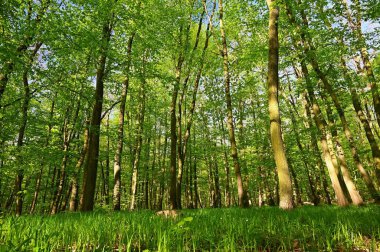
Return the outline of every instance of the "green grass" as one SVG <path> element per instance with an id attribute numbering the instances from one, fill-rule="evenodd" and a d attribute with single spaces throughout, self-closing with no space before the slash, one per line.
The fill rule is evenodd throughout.
<path id="1" fill-rule="evenodd" d="M 294 250 L 303 251 L 362 251 L 366 249 L 373 251 L 380 250 L 380 206 L 372 206 L 358 208 L 354 207 L 345 208 L 331 207 L 301 207 L 289 212 L 283 211 L 277 208 L 223 209 L 183 210 L 181 216 L 176 219 L 168 219 L 155 215 L 152 211 L 116 212 L 96 211 L 92 213 L 64 213 L 53 216 L 33 216 L 13 217 L 9 216 L 1 218 L 0 251 L 151 251 L 290 251 Z"/>

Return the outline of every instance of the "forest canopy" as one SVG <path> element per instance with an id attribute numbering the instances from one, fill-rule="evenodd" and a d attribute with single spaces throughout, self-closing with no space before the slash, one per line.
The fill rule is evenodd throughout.
<path id="1" fill-rule="evenodd" d="M 21 215 L 25 213 L 57 213 L 63 211 L 91 211 L 95 208 L 118 209 L 171 209 L 238 206 L 245 207 L 270 205 L 288 209 L 307 204 L 361 205 L 380 201 L 380 94 L 378 88 L 380 76 L 379 36 L 380 6 L 378 1 L 340 0 L 269 0 L 265 1 L 237 0 L 40 0 L 36 1 L 11 0 L 0 3 L 0 212 Z"/>

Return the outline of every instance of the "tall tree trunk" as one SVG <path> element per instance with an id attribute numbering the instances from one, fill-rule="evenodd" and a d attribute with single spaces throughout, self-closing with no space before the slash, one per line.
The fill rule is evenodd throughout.
<path id="1" fill-rule="evenodd" d="M 66 167 L 68 159 L 69 144 L 69 140 L 66 132 L 64 138 L 64 145 L 63 150 L 64 156 L 61 165 L 60 176 L 58 188 L 57 192 L 53 201 L 52 209 L 51 210 L 51 214 L 55 214 L 58 212 L 59 208 L 59 203 L 61 202 L 61 198 L 64 188 L 65 181 L 66 177 Z"/>
<path id="2" fill-rule="evenodd" d="M 33 199 L 29 213 L 32 214 L 34 213 L 36 207 L 39 194 L 42 180 L 43 170 L 44 162 L 41 162 L 41 165 L 36 182 L 36 186 Z M 49 145 L 51 135 L 53 115 L 54 115 L 55 104 L 56 94 L 55 94 L 53 99 L 51 107 L 49 116 L 48 131 L 45 144 L 45 148 L 47 148 Z"/>
<path id="3" fill-rule="evenodd" d="M 349 26 L 353 32 L 355 37 L 356 37 L 360 52 L 361 57 L 369 84 L 372 96 L 374 109 L 376 114 L 376 119 L 380 128 L 380 96 L 377 84 L 377 81 L 373 72 L 371 63 L 369 58 L 369 54 L 368 54 L 366 42 L 362 32 L 362 11 L 360 5 L 360 0 L 354 0 L 353 3 L 356 13 L 356 24 L 354 21 L 350 10 L 348 5 L 347 0 L 341 0 L 342 4 L 346 11 L 346 16 Z M 376 170 L 376 173 L 379 180 L 380 183 L 380 170 Z"/>
<path id="4" fill-rule="evenodd" d="M 98 63 L 96 82 L 95 99 L 95 103 L 93 109 L 89 133 L 88 155 L 87 156 L 84 168 L 81 203 L 80 210 L 83 211 L 92 211 L 94 206 L 94 200 L 96 183 L 99 152 L 99 148 L 100 126 L 103 100 L 105 72 L 105 68 L 108 48 L 112 32 L 112 23 L 111 19 L 107 20 L 103 27 L 100 51 L 100 55 Z"/>
<path id="5" fill-rule="evenodd" d="M 219 208 L 221 207 L 221 192 L 219 178 L 219 171 L 217 159 L 216 160 L 215 155 L 212 159 L 212 160 L 214 164 L 214 176 L 215 194 L 215 200 L 214 207 Z"/>
<path id="6" fill-rule="evenodd" d="M 78 179 L 80 172 L 80 170 L 85 160 L 87 153 L 88 149 L 89 137 L 89 123 L 87 120 L 85 128 L 84 133 L 83 147 L 78 160 L 75 167 L 75 171 L 71 181 L 71 188 L 72 186 L 69 204 L 69 210 L 72 211 L 76 211 L 78 207 L 78 191 L 79 187 L 78 183 Z"/>
<path id="7" fill-rule="evenodd" d="M 184 59 L 182 52 L 181 51 L 179 55 L 175 73 L 175 81 L 172 93 L 172 96 L 170 108 L 170 130 L 171 134 L 170 135 L 171 143 L 170 148 L 171 146 L 170 157 L 170 192 L 169 201 L 171 209 L 178 209 L 177 198 L 177 150 L 176 152 L 177 146 L 177 132 L 176 134 L 177 126 L 176 109 L 177 99 L 179 88 L 181 77 L 182 66 Z M 182 36 L 182 34 L 179 35 Z"/>
<path id="8" fill-rule="evenodd" d="M 150 163 L 149 165 L 150 159 L 150 151 L 151 145 L 150 147 L 151 141 L 151 137 L 148 137 L 148 139 L 146 143 L 146 154 L 147 156 L 145 162 L 145 167 L 144 182 L 143 186 L 144 190 L 143 194 L 144 194 L 143 206 L 145 209 L 149 209 L 149 176 L 150 168 L 149 170 Z M 154 151 L 154 146 L 153 148 L 153 153 Z"/>
<path id="9" fill-rule="evenodd" d="M 225 130 L 223 124 L 224 124 L 222 119 L 220 119 L 220 126 L 222 134 L 222 138 L 220 139 L 220 143 L 222 147 L 223 145 L 223 158 L 226 176 L 225 187 L 225 205 L 228 207 L 230 207 L 231 203 L 231 198 L 230 179 L 230 166 L 228 158 L 227 150 L 226 149 Z"/>
<path id="10" fill-rule="evenodd" d="M 249 206 L 247 198 L 246 191 L 243 185 L 242 177 L 241 172 L 239 161 L 236 141 L 235 136 L 235 132 L 233 120 L 232 103 L 230 88 L 231 85 L 230 80 L 229 64 L 227 42 L 223 20 L 223 0 L 219 0 L 219 18 L 220 30 L 222 39 L 222 43 L 223 69 L 224 74 L 225 94 L 226 103 L 227 111 L 227 123 L 230 141 L 231 149 L 231 155 L 233 160 L 236 178 L 237 182 L 238 196 L 238 203 L 240 207 L 247 207 Z"/>
<path id="11" fill-rule="evenodd" d="M 347 199 L 352 200 L 353 205 L 359 205 L 363 204 L 363 200 L 356 187 L 351 177 L 346 160 L 344 155 L 344 151 L 338 138 L 338 132 L 336 128 L 336 122 L 333 115 L 330 102 L 327 99 L 323 93 L 320 94 L 326 106 L 326 110 L 328 121 L 330 125 L 330 129 L 333 143 L 330 145 L 335 145 L 336 151 L 337 161 L 336 159 L 338 169 L 341 168 L 337 172 L 338 176 Z M 331 147 L 334 148 L 334 146 Z"/>
<path id="12" fill-rule="evenodd" d="M 343 131 L 349 144 L 353 158 L 357 168 L 360 173 L 366 184 L 368 189 L 371 191 L 371 179 L 368 180 L 368 175 L 360 159 L 353 137 L 346 118 L 345 113 L 334 90 L 327 77 L 321 69 L 315 56 L 315 50 L 310 38 L 308 39 L 308 43 L 311 50 L 312 56 L 310 61 L 314 70 L 319 78 L 322 82 L 325 89 L 330 96 L 335 106 L 343 126 Z M 380 169 L 380 151 L 378 147 L 376 149 L 376 141 L 375 146 L 371 147 L 376 169 Z M 342 67 L 345 80 L 347 81 L 351 91 L 351 95 L 353 93 L 352 89 L 352 82 L 348 74 L 347 68 L 345 60 L 341 58 Z M 354 191 L 350 192 L 352 198 L 354 194 L 356 199 L 354 204 L 362 204 L 360 194 L 359 196 Z M 303 19 L 303 24 L 308 28 L 308 23 L 307 18 L 304 12 L 302 10 L 301 14 Z M 326 26 L 331 30 L 332 26 L 330 22 L 326 19 L 324 19 Z M 340 38 L 336 38 L 340 45 L 344 47 L 343 40 Z M 344 158 L 343 149 L 340 149 L 341 153 L 338 153 L 338 157 Z M 348 182 L 352 188 L 352 180 L 350 183 L 350 178 L 344 178 L 344 180 Z M 356 105 L 360 107 L 360 100 L 355 101 Z M 343 175 L 345 174 L 347 176 L 349 174 L 347 169 L 346 173 L 342 171 Z M 340 143 L 337 143 L 337 148 L 341 148 Z M 367 138 L 371 145 L 371 138 Z M 375 196 L 374 199 L 379 198 Z M 372 132 L 370 129 L 370 135 Z M 344 165 L 342 166 L 344 170 Z M 348 12 L 349 18 L 350 16 Z M 352 21 L 350 18 L 350 22 Z"/>
<path id="13" fill-rule="evenodd" d="M 145 109 L 145 100 L 146 96 L 145 91 L 146 93 L 145 86 L 145 79 L 142 81 L 139 93 L 139 102 L 140 100 L 139 109 L 139 113 L 136 127 L 137 127 L 136 147 L 134 161 L 132 169 L 132 176 L 131 193 L 130 210 L 131 210 L 135 209 L 136 205 L 136 195 L 138 183 L 138 177 L 140 158 L 141 150 L 142 146 L 143 132 L 144 125 Z"/>
<path id="14" fill-rule="evenodd" d="M 186 159 L 187 149 L 187 144 L 190 138 L 191 129 L 193 121 L 197 95 L 198 90 L 203 70 L 206 54 L 208 47 L 211 35 L 210 31 L 211 25 L 209 22 L 206 29 L 206 36 L 204 45 L 200 61 L 200 65 L 194 82 L 191 105 L 190 106 L 190 114 L 187 123 L 186 128 L 183 139 L 181 135 L 179 135 L 183 133 L 180 126 L 178 132 L 178 137 L 181 137 L 179 144 L 181 145 L 178 149 L 179 153 L 178 158 L 178 165 L 177 186 L 177 190 L 176 195 L 178 208 L 181 208 L 181 193 L 182 173 L 183 167 L 185 163 Z M 193 49 L 193 54 L 197 47 L 201 31 L 203 16 L 205 11 L 203 11 L 198 27 L 198 30 L 196 39 L 196 43 Z M 181 106 L 183 98 L 183 93 L 180 100 L 179 107 L 179 113 L 181 113 Z M 213 11 L 210 18 L 212 19 L 216 5 L 214 1 Z M 181 117 L 179 117 L 179 124 L 181 124 Z"/>
<path id="15" fill-rule="evenodd" d="M 270 13 L 269 20 L 269 50 L 268 73 L 268 91 L 269 109 L 271 141 L 279 180 L 279 195 L 280 199 L 279 206 L 283 209 L 293 209 L 292 190 L 292 184 L 290 176 L 288 162 L 286 156 L 282 137 L 280 115 L 278 97 L 278 88 L 279 84 L 278 69 L 279 52 L 278 29 L 279 8 L 275 4 L 273 0 L 267 0 Z"/>
<path id="16" fill-rule="evenodd" d="M 324 118 L 321 111 L 314 94 L 314 88 L 309 76 L 309 74 L 305 60 L 303 56 L 299 55 L 300 59 L 302 72 L 306 82 L 306 87 L 310 101 L 308 106 L 312 112 L 314 120 L 318 129 L 321 134 L 320 140 L 322 151 L 322 155 L 325 161 L 329 174 L 335 194 L 337 199 L 338 205 L 343 206 L 348 205 L 348 202 L 344 194 L 341 186 L 333 163 L 332 156 L 329 149 L 327 135 L 327 123 Z M 301 41 L 303 48 L 300 48 L 297 43 L 293 38 L 293 44 L 297 50 L 304 49 L 305 52 L 308 52 L 308 45 L 306 42 L 305 34 L 301 31 Z M 297 27 L 298 30 L 301 30 L 299 26 L 296 22 L 292 13 L 290 5 L 287 2 L 286 8 L 288 17 L 290 22 Z"/>
<path id="17" fill-rule="evenodd" d="M 109 185 L 110 165 L 110 129 L 109 131 L 110 125 L 110 111 L 107 116 L 106 125 L 106 133 L 107 137 L 106 146 L 106 162 L 104 174 L 104 184 L 105 204 L 108 206 L 110 202 L 110 194 Z"/>
<path id="18" fill-rule="evenodd" d="M 314 154 L 317 156 L 317 163 L 316 165 L 320 172 L 322 185 L 323 190 L 325 198 L 325 202 L 330 205 L 331 205 L 331 199 L 330 194 L 328 189 L 328 185 L 325 172 L 323 168 L 322 162 L 322 158 L 321 157 L 316 134 L 315 134 L 312 121 L 312 117 L 310 107 L 310 103 L 309 101 L 306 90 L 303 94 L 303 98 L 304 108 L 306 114 L 306 118 L 311 138 L 311 142 L 313 149 Z M 298 78 L 302 78 L 302 76 L 298 76 Z M 318 174 L 316 177 L 319 178 Z"/>
<path id="19" fill-rule="evenodd" d="M 15 183 L 16 205 L 16 215 L 18 216 L 22 214 L 23 206 L 23 196 L 22 185 L 24 174 L 23 165 L 23 161 L 21 155 L 21 149 L 24 144 L 24 137 L 27 124 L 29 104 L 31 98 L 31 94 L 29 85 L 28 76 L 29 71 L 33 63 L 34 58 L 42 45 L 42 42 L 37 42 L 34 49 L 28 58 L 28 61 L 25 68 L 22 76 L 24 91 L 24 97 L 22 106 L 21 111 L 22 115 L 21 118 L 21 122 L 18 134 L 17 147 L 19 152 L 18 161 L 19 169 L 18 167 Z"/>
<path id="20" fill-rule="evenodd" d="M 27 124 L 28 115 L 28 111 L 30 99 L 30 89 L 28 79 L 28 71 L 25 70 L 23 74 L 24 97 L 22 108 L 22 113 L 21 122 L 18 134 L 17 147 L 19 152 L 18 163 L 19 167 L 16 178 L 15 183 L 16 205 L 16 215 L 19 216 L 22 214 L 23 206 L 23 195 L 22 184 L 24 176 L 23 162 L 23 158 L 21 153 L 21 149 L 24 144 L 24 137 Z"/>
<path id="21" fill-rule="evenodd" d="M 159 192 L 157 203 L 157 210 L 162 210 L 163 206 L 164 188 L 165 183 L 166 167 L 166 163 L 165 161 L 167 153 L 168 137 L 168 135 L 165 131 L 165 136 L 163 152 L 161 155 L 160 170 Z M 167 123 L 167 116 L 165 116 L 165 120 L 164 124 L 166 127 Z"/>
<path id="22" fill-rule="evenodd" d="M 302 145 L 300 137 L 298 133 L 297 134 L 298 124 L 295 115 L 296 112 L 297 114 L 296 105 L 292 96 L 287 100 L 287 101 L 289 105 L 289 111 L 291 119 L 293 131 L 295 134 L 296 139 L 296 143 L 301 155 L 301 159 L 305 167 L 307 172 L 309 188 L 310 192 L 310 197 L 314 205 L 318 205 L 320 201 L 319 197 L 316 190 L 313 179 L 312 179 L 310 167 L 308 162 L 304 148 Z M 291 92 L 290 84 L 289 82 L 289 89 Z M 317 155 L 319 155 L 319 153 L 317 150 Z M 292 173 L 293 177 L 295 176 Z M 299 204 L 299 200 L 297 200 L 298 202 Z"/>
<path id="23" fill-rule="evenodd" d="M 356 90 L 352 87 L 351 94 L 352 102 L 357 115 L 359 119 L 362 124 L 368 141 L 370 145 L 374 162 L 375 167 L 380 164 L 380 153 L 379 148 L 376 141 L 371 129 L 370 125 L 365 115 L 364 115 L 362 107 Z M 376 202 L 380 202 L 380 195 L 376 189 L 372 180 L 370 176 L 364 168 L 361 166 L 359 170 L 368 190 L 372 197 Z"/>
<path id="24" fill-rule="evenodd" d="M 114 161 L 114 178 L 113 199 L 113 210 L 120 210 L 121 186 L 121 160 L 123 148 L 124 128 L 125 109 L 126 101 L 129 85 L 129 80 L 131 61 L 131 55 L 133 42 L 135 33 L 131 33 L 133 34 L 129 37 L 127 49 L 127 59 L 126 74 L 125 79 L 123 83 L 122 95 L 120 100 L 119 119 L 117 141 L 117 147 L 115 152 Z"/>

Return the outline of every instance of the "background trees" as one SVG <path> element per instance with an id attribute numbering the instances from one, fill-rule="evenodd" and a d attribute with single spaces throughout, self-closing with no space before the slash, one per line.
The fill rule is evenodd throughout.
<path id="1" fill-rule="evenodd" d="M 268 29 L 269 12 L 266 2 L 193 0 L 165 1 L 152 0 L 146 1 L 15 1 L 2 2 L 0 14 L 0 202 L 2 211 L 57 213 L 64 210 L 92 210 L 94 206 L 118 209 L 148 208 L 153 209 L 233 206 L 278 205 L 281 198 L 281 174 L 277 175 L 270 134 L 270 116 L 267 104 L 268 48 L 269 44 Z M 278 72 L 279 76 L 278 103 L 281 115 L 283 145 L 293 188 L 290 192 L 296 205 L 306 202 L 347 205 L 379 200 L 379 130 L 377 104 L 379 71 L 377 12 L 376 2 L 314 1 L 303 0 L 295 3 L 290 1 L 275 1 L 280 11 L 278 23 L 279 59 Z"/>

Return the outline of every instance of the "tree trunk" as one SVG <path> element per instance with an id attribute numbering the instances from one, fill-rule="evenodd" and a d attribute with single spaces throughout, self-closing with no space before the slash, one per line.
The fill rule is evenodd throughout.
<path id="1" fill-rule="evenodd" d="M 143 184 L 144 190 L 144 197 L 143 206 L 145 209 L 149 209 L 149 172 L 150 152 L 151 137 L 148 137 L 148 139 L 146 145 L 146 151 L 147 157 L 145 161 L 145 167 L 144 182 L 144 186 Z M 154 149 L 153 147 L 153 151 L 154 153 Z"/>
<path id="2" fill-rule="evenodd" d="M 84 168 L 81 203 L 80 210 L 83 211 L 92 211 L 94 206 L 94 200 L 96 183 L 99 152 L 99 146 L 100 126 L 103 100 L 105 72 L 105 65 L 106 63 L 108 46 L 111 38 L 112 30 L 111 20 L 107 20 L 103 27 L 100 51 L 100 56 L 97 71 L 95 97 L 95 103 L 93 109 L 89 133 L 88 155 L 87 156 Z"/>
<path id="3" fill-rule="evenodd" d="M 310 99 L 308 107 L 312 111 L 314 120 L 318 129 L 321 134 L 320 140 L 322 151 L 322 155 L 325 161 L 336 197 L 339 206 L 344 206 L 348 205 L 348 201 L 345 197 L 342 189 L 333 163 L 332 156 L 329 149 L 327 140 L 327 124 L 323 116 L 314 94 L 314 89 L 310 79 L 309 74 L 305 60 L 303 56 L 299 55 L 301 66 L 302 72 L 306 82 L 306 88 Z M 297 42 L 293 40 L 293 44 L 297 50 L 303 49 L 307 53 L 309 49 L 306 42 L 305 34 L 301 31 L 301 41 L 304 48 L 300 48 L 297 43 Z M 287 12 L 288 17 L 290 22 L 296 26 L 298 30 L 302 30 L 296 22 L 290 7 L 288 3 L 286 6 Z"/>
<path id="4" fill-rule="evenodd" d="M 24 137 L 27 124 L 29 104 L 30 100 L 30 89 L 28 79 L 28 72 L 26 69 L 23 74 L 24 95 L 24 99 L 22 107 L 22 113 L 21 122 L 18 134 L 17 146 L 19 153 L 18 159 L 19 163 L 18 162 L 19 167 L 16 178 L 15 183 L 16 205 L 16 215 L 19 216 L 22 214 L 23 206 L 23 197 L 22 184 L 24 175 L 23 164 L 21 149 L 24 143 Z"/>
<path id="5" fill-rule="evenodd" d="M 129 77 L 131 62 L 131 55 L 133 42 L 135 34 L 136 33 L 132 33 L 132 34 L 129 38 L 128 42 L 127 51 L 126 75 L 123 84 L 122 94 L 120 100 L 119 119 L 117 141 L 117 147 L 115 151 L 114 162 L 114 178 L 113 199 L 113 209 L 117 211 L 120 210 L 121 186 L 121 160 L 123 148 L 124 128 L 125 109 L 126 101 L 129 85 Z"/>
<path id="6" fill-rule="evenodd" d="M 279 195 L 280 199 L 279 206 L 283 209 L 293 209 L 292 190 L 292 184 L 289 171 L 288 162 L 286 156 L 282 137 L 280 115 L 278 97 L 278 88 L 279 84 L 278 69 L 279 52 L 278 31 L 278 26 L 279 8 L 275 6 L 273 0 L 267 0 L 270 13 L 269 20 L 269 51 L 268 74 L 268 92 L 269 108 L 270 126 L 271 140 L 279 181 Z"/>
<path id="7" fill-rule="evenodd" d="M 355 37 L 356 37 L 360 52 L 361 57 L 369 84 L 370 89 L 371 91 L 374 109 L 375 109 L 376 119 L 380 128 L 380 96 L 375 76 L 373 72 L 371 62 L 370 63 L 368 52 L 366 46 L 366 42 L 362 32 L 362 11 L 360 7 L 360 0 L 354 0 L 353 2 L 356 13 L 356 24 L 354 21 L 350 10 L 348 5 L 347 0 L 341 0 L 342 4 L 346 11 L 346 16 L 349 26 L 353 32 Z M 380 170 L 376 170 L 376 174 L 380 180 Z"/>
<path id="8" fill-rule="evenodd" d="M 84 133 L 83 147 L 81 152 L 80 157 L 77 162 L 75 167 L 75 171 L 71 182 L 71 188 L 72 186 L 69 204 L 69 210 L 72 211 L 76 211 L 78 207 L 78 179 L 80 171 L 81 168 L 84 162 L 88 150 L 88 146 L 89 138 L 88 140 L 89 134 L 89 123 L 87 120 Z"/>
<path id="9" fill-rule="evenodd" d="M 219 178 L 219 171 L 217 159 L 214 157 L 213 156 L 212 160 L 214 164 L 214 176 L 215 194 L 214 207 L 219 208 L 221 207 L 221 192 Z"/>
<path id="10" fill-rule="evenodd" d="M 165 136 L 163 152 L 161 155 L 160 170 L 159 192 L 157 203 L 157 210 L 162 210 L 163 208 L 164 186 L 165 184 L 166 164 L 166 161 L 165 163 L 168 141 L 168 136 L 166 132 L 165 131 Z M 165 115 L 165 127 L 167 123 L 167 119 Z"/>
<path id="11" fill-rule="evenodd" d="M 289 98 L 288 101 L 289 107 L 289 111 L 291 119 L 293 131 L 295 134 L 296 139 L 296 143 L 301 155 L 301 158 L 307 172 L 309 188 L 310 192 L 311 199 L 314 205 L 318 205 L 320 201 L 319 197 L 316 191 L 313 180 L 311 176 L 311 172 L 309 164 L 307 158 L 305 154 L 304 147 L 302 146 L 299 134 L 297 133 L 298 125 L 296 118 L 294 114 L 295 113 L 297 113 L 295 103 L 293 103 L 293 98 Z M 319 155 L 319 151 L 317 151 L 316 154 Z"/>
<path id="12" fill-rule="evenodd" d="M 351 90 L 351 96 L 353 105 L 356 112 L 357 116 L 362 124 L 368 141 L 370 145 L 374 162 L 375 167 L 380 166 L 380 152 L 377 143 L 373 134 L 369 123 L 363 112 L 363 110 L 356 90 L 353 87 Z M 380 195 L 376 189 L 373 182 L 371 178 L 367 172 L 364 167 L 360 167 L 359 171 L 366 185 L 368 190 L 372 197 L 376 202 L 380 202 Z"/>
<path id="13" fill-rule="evenodd" d="M 341 106 L 338 98 L 330 83 L 325 75 L 320 68 L 318 63 L 314 54 L 315 50 L 309 39 L 308 43 L 310 47 L 313 54 L 310 61 L 315 71 L 322 82 L 326 91 L 328 92 L 332 99 L 342 123 L 343 130 L 350 146 L 352 155 L 356 165 L 364 180 L 366 180 L 365 175 L 366 172 L 360 159 L 352 134 L 345 116 L 344 110 Z M 380 99 L 371 66 L 368 59 L 368 55 L 364 46 L 361 50 L 364 65 L 369 79 L 374 103 L 375 111 L 379 116 L 378 111 L 380 114 Z M 380 153 L 379 149 L 374 146 L 374 150 L 371 144 L 371 140 L 367 138 L 370 143 L 375 165 L 376 170 L 380 183 Z M 349 77 L 345 61 L 342 57 L 341 59 L 345 80 L 349 82 L 350 89 L 352 89 L 352 82 Z M 349 23 L 351 27 L 355 26 L 352 21 L 348 8 L 346 1 L 342 0 L 346 9 Z M 357 33 L 359 40 L 363 40 L 361 32 L 360 16 L 358 16 L 358 27 Z M 304 25 L 308 27 L 306 15 L 302 11 Z M 337 38 L 337 40 L 341 46 L 344 46 L 343 39 Z M 332 25 L 327 21 L 329 20 L 324 20 L 327 27 L 331 29 Z M 377 116 L 378 123 L 380 122 L 380 118 Z M 376 103 L 377 105 L 378 110 L 376 110 Z"/>
<path id="14" fill-rule="evenodd" d="M 223 121 L 222 118 L 220 122 L 220 126 L 222 133 L 222 137 L 220 140 L 221 146 L 223 146 L 223 158 L 226 176 L 225 187 L 225 205 L 228 207 L 232 206 L 231 205 L 231 198 L 230 179 L 230 168 L 227 151 L 224 146 L 226 146 L 225 133 L 224 127 L 223 125 Z"/>
<path id="15" fill-rule="evenodd" d="M 310 107 L 310 103 L 306 93 L 305 91 L 303 95 L 304 99 L 304 103 L 307 119 L 309 126 L 309 130 L 311 137 L 311 142 L 313 149 L 314 154 L 317 155 L 317 165 L 316 165 L 319 169 L 321 177 L 321 182 L 323 190 L 325 197 L 325 202 L 330 205 L 332 204 L 330 194 L 328 189 L 328 185 L 327 181 L 326 174 L 323 168 L 323 164 L 322 159 L 320 155 L 320 150 L 318 144 L 317 137 L 315 133 L 313 128 L 310 128 L 313 126 L 312 121 L 312 117 Z M 316 177 L 319 178 L 318 174 Z"/>
<path id="16" fill-rule="evenodd" d="M 170 163 L 170 194 L 169 201 L 171 209 L 178 209 L 177 198 L 177 152 L 176 150 L 177 146 L 177 136 L 176 129 L 177 131 L 176 109 L 177 99 L 179 88 L 181 77 L 182 66 L 184 59 L 181 51 L 179 56 L 176 68 L 176 78 L 173 89 L 172 94 L 172 98 L 170 108 L 170 132 L 171 132 L 170 136 L 171 140 Z"/>
<path id="17" fill-rule="evenodd" d="M 64 185 L 66 177 L 66 167 L 68 159 L 68 153 L 67 153 L 69 149 L 69 139 L 66 138 L 69 136 L 66 136 L 67 132 L 66 131 L 64 138 L 64 146 L 63 150 L 64 156 L 61 165 L 60 176 L 58 188 L 57 192 L 54 199 L 53 204 L 51 211 L 51 214 L 55 214 L 58 212 L 59 208 L 59 204 L 61 201 L 61 197 L 64 189 Z"/>
<path id="18" fill-rule="evenodd" d="M 235 132 L 233 120 L 232 104 L 232 100 L 230 90 L 230 78 L 229 65 L 228 54 L 227 41 L 223 21 L 223 0 L 219 0 L 219 20 L 222 42 L 223 70 L 224 74 L 225 94 L 226 103 L 227 111 L 227 123 L 230 141 L 231 149 L 231 155 L 233 160 L 238 192 L 238 201 L 239 207 L 248 207 L 248 202 L 245 189 L 243 185 L 242 177 L 241 172 L 239 161 L 236 141 L 235 136 Z"/>
<path id="19" fill-rule="evenodd" d="M 132 174 L 131 195 L 130 210 L 131 210 L 135 209 L 136 205 L 136 196 L 138 181 L 138 177 L 140 158 L 141 150 L 142 146 L 143 130 L 144 125 L 145 109 L 145 97 L 146 99 L 145 92 L 145 80 L 142 80 L 142 82 L 139 93 L 140 99 L 139 98 L 140 103 L 139 106 L 139 113 L 136 127 L 137 127 L 136 147 L 134 161 L 132 169 Z"/>
<path id="20" fill-rule="evenodd" d="M 42 180 L 43 170 L 44 163 L 42 161 L 40 169 L 36 182 L 36 186 L 33 199 L 29 213 L 32 214 L 34 213 L 36 207 L 39 194 Z M 55 95 L 52 102 L 52 103 L 49 116 L 48 131 L 46 140 L 45 144 L 45 148 L 47 148 L 49 145 L 51 135 L 53 115 L 54 115 L 55 104 L 56 94 Z"/>

